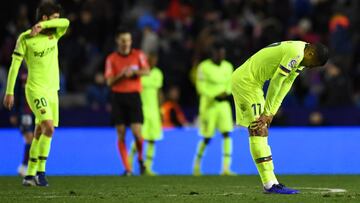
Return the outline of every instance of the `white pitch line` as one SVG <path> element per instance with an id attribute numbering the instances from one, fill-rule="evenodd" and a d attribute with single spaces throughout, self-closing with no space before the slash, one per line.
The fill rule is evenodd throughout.
<path id="1" fill-rule="evenodd" d="M 343 193 L 347 192 L 347 190 L 339 188 L 323 188 L 307 187 L 297 187 L 294 189 L 298 189 L 302 190 L 300 189 L 311 190 L 317 190 L 315 191 L 310 192 L 312 193 L 329 193 L 327 192 L 334 193 Z"/>

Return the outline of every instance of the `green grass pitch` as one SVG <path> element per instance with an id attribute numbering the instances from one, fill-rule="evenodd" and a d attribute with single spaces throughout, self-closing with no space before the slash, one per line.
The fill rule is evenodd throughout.
<path id="1" fill-rule="evenodd" d="M 360 176 L 279 176 L 279 181 L 289 186 L 301 190 L 301 194 L 295 195 L 273 195 L 263 194 L 258 176 L 249 176 L 243 175 L 234 177 L 212 176 L 204 176 L 200 177 L 184 176 L 130 177 L 106 176 L 67 177 L 53 176 L 48 178 L 51 186 L 47 188 L 35 187 L 22 187 L 20 177 L 0 177 L 0 203 L 11 202 L 11 203 L 22 202 L 31 203 L 34 202 L 147 202 L 168 202 L 172 203 L 181 202 L 262 202 L 266 203 L 275 202 L 314 202 L 318 203 L 323 202 L 360 202 Z"/>

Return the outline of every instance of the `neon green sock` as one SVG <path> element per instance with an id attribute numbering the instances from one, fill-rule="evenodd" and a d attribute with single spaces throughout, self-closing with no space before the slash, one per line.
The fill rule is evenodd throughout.
<path id="1" fill-rule="evenodd" d="M 146 169 L 151 171 L 152 169 L 154 156 L 155 154 L 155 143 L 153 142 L 147 142 L 146 155 L 145 165 Z"/>
<path id="2" fill-rule="evenodd" d="M 38 163 L 38 158 L 39 148 L 38 150 L 39 140 L 35 138 L 34 138 L 31 144 L 31 145 L 29 153 L 29 158 L 27 171 L 26 175 L 29 176 L 35 176 L 37 171 Z"/>
<path id="3" fill-rule="evenodd" d="M 230 137 L 225 137 L 223 140 L 223 170 L 225 171 L 229 171 L 230 169 L 231 164 L 232 160 L 232 138 Z"/>
<path id="4" fill-rule="evenodd" d="M 271 155 L 271 150 L 269 144 L 268 146 L 268 141 L 267 137 L 253 136 L 252 135 L 249 139 L 251 154 L 255 163 L 263 184 L 273 181 L 277 182 L 276 175 L 275 177 L 274 171 L 274 167 Z"/>
<path id="5" fill-rule="evenodd" d="M 45 172 L 46 170 L 46 162 L 50 151 L 51 145 L 52 137 L 49 137 L 43 134 L 40 136 L 38 148 L 39 149 L 38 158 L 39 160 L 38 167 L 37 171 L 40 172 Z"/>
<path id="6" fill-rule="evenodd" d="M 196 162 L 201 162 L 203 155 L 207 145 L 204 140 L 201 140 L 198 144 L 197 148 L 196 157 L 196 159 L 195 157 Z"/>

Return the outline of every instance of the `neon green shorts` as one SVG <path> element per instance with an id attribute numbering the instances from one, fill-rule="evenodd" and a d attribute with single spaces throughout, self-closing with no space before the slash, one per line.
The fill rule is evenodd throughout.
<path id="1" fill-rule="evenodd" d="M 38 124 L 45 120 L 53 120 L 53 124 L 56 128 L 58 126 L 59 116 L 59 107 L 58 92 L 56 91 L 47 91 L 45 90 L 41 91 L 37 90 L 35 91 L 28 88 L 26 88 L 25 91 L 26 99 L 30 108 L 34 114 L 35 116 L 35 124 Z"/>
<path id="2" fill-rule="evenodd" d="M 214 137 L 216 129 L 217 129 L 222 133 L 227 132 L 231 132 L 233 129 L 233 123 L 231 107 L 229 102 L 217 102 L 207 108 L 202 110 L 200 114 L 200 135 L 207 138 L 211 138 Z"/>
<path id="3" fill-rule="evenodd" d="M 236 116 L 236 124 L 241 126 L 248 127 L 252 121 L 256 121 L 264 109 L 265 100 L 264 97 L 264 93 L 261 86 L 253 82 L 249 81 L 253 81 L 245 75 L 247 74 L 243 74 L 234 74 L 232 78 L 232 92 L 235 104 Z"/>
<path id="4" fill-rule="evenodd" d="M 160 111 L 158 114 L 153 112 L 145 111 L 144 109 L 144 122 L 142 128 L 142 135 L 145 140 L 150 141 L 157 141 L 162 139 L 163 137 L 162 130 L 162 126 L 161 122 Z"/>

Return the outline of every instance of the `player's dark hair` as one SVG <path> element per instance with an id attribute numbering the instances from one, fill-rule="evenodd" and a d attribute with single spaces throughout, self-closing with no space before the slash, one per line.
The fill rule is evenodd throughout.
<path id="1" fill-rule="evenodd" d="M 120 34 L 129 33 L 131 34 L 131 30 L 126 26 L 119 26 L 116 31 L 116 37 L 120 35 Z"/>
<path id="2" fill-rule="evenodd" d="M 61 7 L 59 4 L 56 4 L 50 1 L 46 1 L 42 3 L 41 3 L 38 7 L 36 11 L 36 20 L 38 21 L 42 19 L 42 16 L 50 16 L 55 13 L 60 13 L 62 8 Z"/>
<path id="3" fill-rule="evenodd" d="M 211 45 L 212 50 L 218 50 L 226 47 L 225 46 L 225 45 L 223 41 L 221 40 L 216 40 L 212 45 L 212 47 Z"/>
<path id="4" fill-rule="evenodd" d="M 321 43 L 315 43 L 313 44 L 312 44 L 315 54 L 315 55 L 320 66 L 323 66 L 327 61 L 329 57 L 329 51 L 327 47 Z"/>

